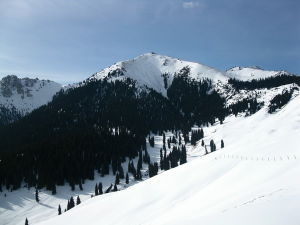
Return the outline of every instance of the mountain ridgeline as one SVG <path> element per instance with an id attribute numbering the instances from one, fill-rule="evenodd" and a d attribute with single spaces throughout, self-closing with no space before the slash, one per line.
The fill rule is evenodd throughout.
<path id="1" fill-rule="evenodd" d="M 37 78 L 33 79 L 25 77 L 26 78 L 19 78 L 15 75 L 10 75 L 3 77 L 0 81 L 0 125 L 5 125 L 13 122 L 19 119 L 23 116 L 35 109 L 48 102 L 52 99 L 53 95 L 61 89 L 61 85 L 55 82 L 48 80 L 40 80 Z"/>
<path id="2" fill-rule="evenodd" d="M 164 81 L 159 87 L 141 86 L 135 78 L 129 76 L 125 77 L 123 71 L 131 71 L 118 68 L 109 72 L 110 76 L 99 79 L 89 79 L 79 85 L 60 91 L 54 96 L 52 101 L 34 110 L 29 114 L 15 122 L 0 127 L 0 191 L 4 187 L 10 190 L 19 189 L 23 183 L 28 187 L 46 188 L 54 193 L 56 192 L 56 185 L 63 185 L 68 182 L 72 188 L 76 185 L 81 186 L 86 179 L 93 179 L 95 171 L 104 176 L 112 169 L 114 173 L 119 170 L 126 157 L 133 158 L 141 154 L 141 150 L 146 152 L 146 138 L 151 132 L 160 134 L 168 130 L 180 132 L 187 137 L 193 125 L 207 126 L 218 121 L 222 123 L 227 115 L 246 112 L 250 115 L 262 108 L 264 103 L 253 97 L 244 98 L 229 105 L 227 101 L 230 97 L 218 92 L 215 87 L 217 81 L 207 78 L 196 79 L 191 75 L 193 70 L 198 69 L 199 74 L 204 75 L 203 67 L 193 63 L 193 67 L 184 66 L 173 74 L 162 73 L 158 76 Z M 260 79 L 253 82 L 230 79 L 225 85 L 234 93 L 238 93 L 242 90 L 277 87 L 298 82 L 298 76 L 285 76 Z M 288 102 L 292 95 L 277 97 L 272 103 L 272 113 Z M 172 59 L 164 59 L 162 66 L 169 65 Z M 207 71 L 212 72 L 211 68 L 204 67 Z M 149 78 L 151 74 L 143 74 Z M 161 87 L 165 89 L 160 92 Z M 177 59 L 176 63 L 181 64 Z M 168 80 L 170 76 L 173 80 Z"/>

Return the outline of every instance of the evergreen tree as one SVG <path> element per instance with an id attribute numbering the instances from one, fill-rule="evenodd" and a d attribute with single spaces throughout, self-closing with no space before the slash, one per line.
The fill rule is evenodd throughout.
<path id="1" fill-rule="evenodd" d="M 115 182 L 116 186 L 117 185 L 121 182 L 120 181 L 119 173 L 116 173 Z"/>
<path id="2" fill-rule="evenodd" d="M 105 191 L 105 193 L 109 193 L 111 190 L 113 186 L 112 183 L 109 188 Z"/>
<path id="3" fill-rule="evenodd" d="M 67 206 L 67 210 L 71 209 L 70 208 L 70 201 L 68 199 Z"/>
<path id="4" fill-rule="evenodd" d="M 182 149 L 180 155 L 180 164 L 183 164 L 187 162 L 187 158 L 186 149 L 185 145 L 181 147 L 183 148 Z"/>
<path id="5" fill-rule="evenodd" d="M 149 170 L 148 168 L 149 173 L 149 177 L 153 177 L 153 176 L 157 175 L 158 171 L 158 164 L 156 163 L 155 162 L 152 166 L 152 163 L 149 163 Z"/>
<path id="6" fill-rule="evenodd" d="M 221 148 L 224 148 L 224 142 L 222 138 L 221 143 Z"/>
<path id="7" fill-rule="evenodd" d="M 117 185 L 115 183 L 113 190 L 114 192 L 118 191 Z"/>
<path id="8" fill-rule="evenodd" d="M 167 143 L 168 145 L 169 150 L 171 148 L 171 144 L 170 137 L 167 142 L 169 143 Z"/>
<path id="9" fill-rule="evenodd" d="M 39 197 L 39 193 L 37 188 L 36 187 L 35 196 L 36 202 L 39 202 L 40 201 Z"/>
<path id="10" fill-rule="evenodd" d="M 73 181 L 70 181 L 71 190 L 74 191 L 75 189 L 75 185 Z"/>
<path id="11" fill-rule="evenodd" d="M 25 221 L 25 225 L 29 225 L 28 219 L 26 217 Z"/>
<path id="12" fill-rule="evenodd" d="M 119 177 L 120 179 L 124 179 L 125 178 L 124 173 L 124 171 L 122 166 L 120 163 L 118 171 L 119 175 Z M 147 151 L 147 150 L 146 149 L 146 151 Z"/>
<path id="13" fill-rule="evenodd" d="M 162 149 L 160 149 L 160 165 L 161 171 L 163 168 L 163 156 Z"/>
<path id="14" fill-rule="evenodd" d="M 57 193 L 56 190 L 56 185 L 54 184 L 52 192 L 52 195 L 55 195 Z"/>
<path id="15" fill-rule="evenodd" d="M 137 173 L 135 179 L 138 180 L 142 180 L 142 177 L 141 170 L 137 170 Z"/>
<path id="16" fill-rule="evenodd" d="M 150 138 L 150 135 L 148 140 L 151 147 L 154 147 L 155 143 L 154 138 L 154 136 Z"/>
<path id="17" fill-rule="evenodd" d="M 79 184 L 79 189 L 82 191 L 83 190 L 82 183 L 81 181 Z"/>
<path id="18" fill-rule="evenodd" d="M 181 133 L 179 133 L 179 145 L 183 144 L 182 143 Z"/>
<path id="19" fill-rule="evenodd" d="M 177 144 L 177 140 L 176 140 L 175 136 L 173 136 L 171 142 L 175 144 Z"/>
<path id="20" fill-rule="evenodd" d="M 129 184 L 129 177 L 127 172 L 126 175 L 126 184 Z"/>
<path id="21" fill-rule="evenodd" d="M 137 165 L 137 170 L 143 169 L 142 168 L 142 151 L 139 151 L 139 157 Z"/>
<path id="22" fill-rule="evenodd" d="M 69 203 L 69 209 L 73 208 L 75 205 L 75 203 L 73 197 L 71 197 Z"/>
<path id="23" fill-rule="evenodd" d="M 210 141 L 210 146 L 211 152 L 217 151 L 216 150 L 216 146 L 213 140 Z"/>
<path id="24" fill-rule="evenodd" d="M 81 202 L 80 198 L 81 197 L 77 196 L 76 205 L 79 205 Z"/>
<path id="25" fill-rule="evenodd" d="M 144 163 L 148 163 L 149 165 L 150 161 L 150 157 L 148 153 L 147 149 L 145 149 L 145 153 L 143 157 L 143 159 Z"/>
<path id="26" fill-rule="evenodd" d="M 96 182 L 95 189 L 95 195 L 96 197 L 99 193 L 98 192 L 98 186 Z"/>
<path id="27" fill-rule="evenodd" d="M 204 146 L 205 145 L 204 140 L 202 140 L 201 145 L 202 146 Z"/>
<path id="28" fill-rule="evenodd" d="M 103 188 L 101 181 L 98 186 L 98 194 L 100 195 L 104 194 L 103 193 L 102 187 Z"/>
<path id="29" fill-rule="evenodd" d="M 61 215 L 62 211 L 61 213 L 61 207 L 59 203 L 58 210 L 58 215 Z"/>
<path id="30" fill-rule="evenodd" d="M 165 145 L 165 139 L 166 141 L 165 133 L 163 131 L 163 145 Z"/>

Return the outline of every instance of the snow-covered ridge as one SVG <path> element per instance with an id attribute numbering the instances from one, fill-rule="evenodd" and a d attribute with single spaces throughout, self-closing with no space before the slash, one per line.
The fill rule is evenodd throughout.
<path id="1" fill-rule="evenodd" d="M 213 84 L 226 84 L 230 77 L 240 80 L 246 81 L 254 79 L 259 79 L 283 75 L 294 75 L 285 71 L 272 71 L 264 70 L 258 67 L 234 67 L 226 71 L 222 71 L 199 63 L 186 61 L 171 57 L 152 53 L 147 53 L 126 61 L 118 62 L 113 65 L 98 72 L 89 77 L 87 81 L 103 79 L 106 79 L 110 81 L 118 80 L 122 80 L 129 78 L 137 82 L 140 87 L 145 87 L 151 88 L 166 96 L 166 90 L 171 84 L 175 75 L 179 73 L 184 68 L 188 67 L 190 70 L 189 77 L 192 79 L 199 80 L 207 78 L 212 80 Z M 167 79 L 167 88 L 166 88 L 163 74 Z M 73 87 L 77 87 L 79 85 L 72 85 Z"/>
<path id="2" fill-rule="evenodd" d="M 271 77 L 282 75 L 293 75 L 285 71 L 272 71 L 264 70 L 256 66 L 257 67 L 234 67 L 226 71 L 226 75 L 231 78 L 233 78 L 244 81 L 247 81 L 255 79 L 262 79 L 266 78 Z"/>
<path id="3" fill-rule="evenodd" d="M 166 95 L 166 89 L 164 83 L 164 79 L 163 74 L 167 74 L 167 82 L 169 86 L 172 82 L 175 74 L 180 72 L 184 67 L 189 67 L 190 71 L 189 77 L 193 79 L 198 80 L 205 78 L 209 78 L 215 83 L 219 82 L 217 81 L 226 82 L 228 78 L 225 73 L 218 70 L 198 63 L 185 61 L 167 56 L 160 55 L 153 53 L 147 53 L 127 61 L 119 62 L 91 76 L 88 80 L 101 79 L 116 80 L 116 79 L 120 80 L 126 78 L 130 78 L 136 81 L 141 86 L 147 86 L 148 88 L 152 88 L 158 92 L 163 93 L 161 94 Z"/>
<path id="4" fill-rule="evenodd" d="M 52 100 L 52 98 L 62 87 L 61 85 L 55 82 L 48 80 L 44 80 L 25 78 L 19 78 L 14 75 L 10 75 L 2 78 L 0 82 L 0 104 L 9 109 L 15 107 L 21 114 L 25 114 L 30 112 L 34 109 L 39 107 L 42 105 L 47 103 Z"/>

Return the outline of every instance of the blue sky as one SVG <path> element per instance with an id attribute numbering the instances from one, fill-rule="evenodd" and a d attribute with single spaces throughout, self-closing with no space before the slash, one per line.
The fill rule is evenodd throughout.
<path id="1" fill-rule="evenodd" d="M 26 75 L 31 77 L 48 78 L 63 83 L 67 83 L 79 81 L 104 68 L 118 61 L 126 60 L 147 52 L 154 52 L 186 60 L 198 62 L 223 70 L 235 66 L 251 66 L 256 65 L 265 69 L 286 70 L 300 75 L 300 0 L 163 0 L 36 0 L 0 0 L 0 77 L 9 74 Z"/>

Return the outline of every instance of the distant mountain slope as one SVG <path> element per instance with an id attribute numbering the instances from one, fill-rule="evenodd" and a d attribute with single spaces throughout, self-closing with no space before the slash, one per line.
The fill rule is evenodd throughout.
<path id="1" fill-rule="evenodd" d="M 62 86 L 55 82 L 47 80 L 43 80 L 26 78 L 19 78 L 14 75 L 10 75 L 3 78 L 0 82 L 0 105 L 9 109 L 14 108 L 18 111 L 23 115 L 44 104 L 45 104 L 51 100 L 54 94 L 60 90 Z"/>
<path id="2" fill-rule="evenodd" d="M 190 72 L 189 77 L 198 81 L 202 79 L 207 78 L 211 80 L 215 83 L 219 81 L 226 82 L 228 78 L 225 73 L 213 68 L 197 63 L 185 61 L 167 56 L 160 55 L 153 53 L 148 53 L 130 60 L 119 62 L 91 76 L 88 80 L 100 79 L 117 80 L 115 79 L 122 80 L 120 79 L 130 78 L 136 81 L 141 86 L 146 86 L 153 89 L 158 92 L 166 96 L 167 89 L 171 84 L 174 78 L 175 74 L 179 73 L 183 68 L 189 68 Z"/>
<path id="3" fill-rule="evenodd" d="M 262 79 L 270 77 L 278 76 L 283 75 L 293 75 L 285 71 L 272 71 L 264 70 L 258 67 L 235 67 L 226 71 L 226 75 L 231 78 L 233 78 L 244 81 L 248 81 L 254 79 Z"/>

